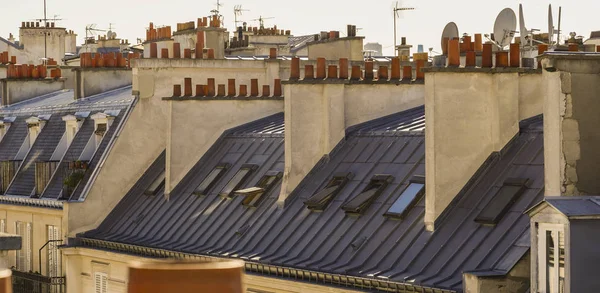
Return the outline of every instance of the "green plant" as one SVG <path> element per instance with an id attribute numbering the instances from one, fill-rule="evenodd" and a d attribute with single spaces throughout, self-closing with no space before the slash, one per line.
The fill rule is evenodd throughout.
<path id="1" fill-rule="evenodd" d="M 85 172 L 86 171 L 74 170 L 73 172 L 64 178 L 63 183 L 64 186 L 71 190 L 75 188 L 79 182 L 83 179 Z"/>

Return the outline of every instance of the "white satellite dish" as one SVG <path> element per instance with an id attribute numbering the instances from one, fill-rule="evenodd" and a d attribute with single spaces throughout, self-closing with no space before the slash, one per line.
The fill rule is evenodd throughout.
<path id="1" fill-rule="evenodd" d="M 510 44 L 514 36 L 515 31 L 517 23 L 516 15 L 513 10 L 509 8 L 506 8 L 501 11 L 496 19 L 494 26 L 494 39 L 499 46 L 503 48 Z"/>
<path id="2" fill-rule="evenodd" d="M 447 38 L 451 40 L 455 38 L 459 38 L 459 31 L 457 25 L 453 22 L 449 22 L 445 27 L 442 34 L 441 39 L 441 44 L 443 49 L 444 45 L 444 39 Z"/>
<path id="3" fill-rule="evenodd" d="M 525 46 L 527 42 L 526 37 L 528 36 L 529 32 L 526 27 L 525 24 L 523 9 L 522 4 L 519 4 L 519 20 L 520 28 L 519 33 L 520 31 L 520 36 L 521 46 Z"/>
<path id="4" fill-rule="evenodd" d="M 553 19 L 552 8 L 551 4 L 549 4 L 548 13 L 548 41 L 551 46 L 553 44 L 554 34 L 554 28 Z"/>

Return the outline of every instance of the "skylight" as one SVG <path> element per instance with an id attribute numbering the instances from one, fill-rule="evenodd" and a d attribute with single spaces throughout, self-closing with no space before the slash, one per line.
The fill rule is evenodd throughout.
<path id="1" fill-rule="evenodd" d="M 510 208 L 519 198 L 525 191 L 527 187 L 528 179 L 518 178 L 507 178 L 503 185 L 483 209 L 475 219 L 476 222 L 484 224 L 494 225 L 498 223 L 504 215 L 508 212 Z"/>
<path id="2" fill-rule="evenodd" d="M 238 171 L 222 190 L 219 194 L 219 196 L 224 197 L 231 198 L 233 191 L 238 189 L 245 181 L 249 176 L 257 167 L 256 165 L 244 164 Z"/>
<path id="3" fill-rule="evenodd" d="M 264 199 L 264 195 L 268 193 L 276 184 L 282 176 L 282 172 L 276 171 L 269 171 L 260 179 L 255 187 L 253 187 L 241 190 L 237 190 L 234 194 L 245 196 L 244 200 L 242 202 L 243 206 L 253 207 L 257 207 Z"/>
<path id="4" fill-rule="evenodd" d="M 315 194 L 310 198 L 305 203 L 308 209 L 316 211 L 323 211 L 329 204 L 337 194 L 352 177 L 352 173 L 348 172 L 349 173 L 336 173 L 333 177 L 324 188 Z"/>
<path id="5" fill-rule="evenodd" d="M 229 164 L 225 163 L 218 165 L 211 171 L 194 191 L 193 194 L 201 196 L 206 196 L 208 193 L 217 182 L 226 172 L 229 167 Z"/>
<path id="6" fill-rule="evenodd" d="M 405 217 L 408 212 L 420 199 L 424 193 L 425 180 L 423 176 L 415 176 L 411 179 L 409 184 L 404 190 L 384 215 L 388 217 L 398 218 L 401 219 Z"/>
<path id="7" fill-rule="evenodd" d="M 164 186 L 165 182 L 165 170 L 163 170 L 154 180 L 150 186 L 148 187 L 144 193 L 145 195 L 149 195 L 153 196 L 157 194 L 160 189 Z"/>
<path id="8" fill-rule="evenodd" d="M 343 205 L 342 208 L 347 214 L 362 214 L 383 191 L 387 186 L 393 179 L 393 176 L 389 175 L 376 175 L 372 177 L 369 183 L 361 193 Z"/>

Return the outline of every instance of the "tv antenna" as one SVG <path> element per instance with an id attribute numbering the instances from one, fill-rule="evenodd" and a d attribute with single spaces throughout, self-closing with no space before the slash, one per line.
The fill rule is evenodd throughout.
<path id="1" fill-rule="evenodd" d="M 504 8 L 499 14 L 496 19 L 494 26 L 494 40 L 496 45 L 501 49 L 503 49 L 510 44 L 514 36 L 517 24 L 516 15 L 511 8 Z"/>
<path id="2" fill-rule="evenodd" d="M 91 24 L 86 26 L 86 38 L 85 36 L 86 42 L 91 39 L 94 39 L 94 37 L 96 34 L 96 32 L 106 32 L 106 30 L 98 29 L 96 28 L 96 24 Z"/>
<path id="3" fill-rule="evenodd" d="M 269 19 L 274 19 L 274 17 L 265 17 L 259 16 L 259 18 L 257 19 L 249 20 L 252 21 L 258 21 L 260 26 L 261 31 L 263 28 L 264 30 L 264 20 Z"/>
<path id="4" fill-rule="evenodd" d="M 242 15 L 244 11 L 249 11 L 251 10 L 243 9 L 242 10 L 242 5 L 237 5 L 235 6 L 234 7 L 234 24 L 236 28 L 237 26 L 237 24 L 243 21 L 239 21 L 238 22 L 237 17 Z"/>
<path id="5" fill-rule="evenodd" d="M 396 0 L 395 5 L 393 8 L 393 12 L 394 32 L 394 52 L 398 51 L 397 50 L 397 18 L 401 17 L 399 13 L 402 11 L 414 10 L 416 8 L 408 7 L 399 7 L 399 2 L 397 1 Z"/>
<path id="6" fill-rule="evenodd" d="M 459 38 L 459 31 L 457 25 L 453 22 L 449 22 L 445 27 L 442 34 L 441 39 L 441 45 L 443 49 L 444 47 L 444 39 L 448 38 L 448 40 Z"/>
<path id="7" fill-rule="evenodd" d="M 222 24 L 224 23 L 224 19 L 223 15 L 220 14 L 220 7 L 224 6 L 224 4 L 219 1 L 221 0 L 217 0 L 215 9 L 211 10 L 210 12 L 211 12 L 213 16 L 217 16 L 221 23 Z"/>

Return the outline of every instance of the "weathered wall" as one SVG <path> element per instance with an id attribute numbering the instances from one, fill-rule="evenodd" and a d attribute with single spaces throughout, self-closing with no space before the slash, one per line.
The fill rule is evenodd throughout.
<path id="1" fill-rule="evenodd" d="M 214 54 L 216 59 L 223 59 L 225 52 L 225 43 L 228 39 L 228 34 L 226 30 L 221 28 L 204 28 L 205 34 L 205 48 L 210 48 L 214 49 Z"/>
<path id="2" fill-rule="evenodd" d="M 344 82 L 327 81 L 310 83 L 312 82 L 290 83 L 285 85 L 285 122 L 286 126 L 285 139 L 285 167 L 282 188 L 279 202 L 283 202 L 322 157 L 329 154 L 333 149 L 345 136 L 345 132 L 348 127 L 374 119 L 422 105 L 424 101 L 424 86 L 420 84 L 410 85 L 382 84 L 351 84 Z"/>
<path id="3" fill-rule="evenodd" d="M 337 60 L 340 58 L 347 58 L 351 61 L 359 61 L 364 60 L 363 53 L 362 55 L 364 37 L 349 37 L 345 38 L 333 39 L 319 41 L 308 43 L 308 57 L 311 61 L 321 57 L 330 60 Z"/>
<path id="4" fill-rule="evenodd" d="M 5 204 L 0 204 L 0 219 L 6 220 L 6 233 L 12 234 L 16 234 L 16 221 L 32 223 L 32 270 L 35 272 L 40 272 L 39 261 L 39 250 L 48 240 L 47 226 L 52 225 L 60 228 L 63 238 L 66 231 L 62 226 L 62 211 L 55 209 L 38 208 Z M 42 251 L 42 266 L 41 270 L 42 274 L 47 274 L 47 269 L 46 263 L 47 257 L 47 248 Z M 12 266 L 16 265 L 16 252 L 12 250 L 9 254 L 9 264 Z M 65 271 L 63 266 L 63 272 Z"/>
<path id="5" fill-rule="evenodd" d="M 157 45 L 157 58 L 161 58 L 161 52 L 163 48 L 169 49 L 168 50 L 169 54 L 169 58 L 173 58 L 173 45 L 174 41 L 170 39 L 168 40 L 163 40 L 159 41 L 147 42 L 143 44 L 144 48 L 143 57 L 146 58 L 150 58 L 150 49 L 151 43 L 156 43 Z"/>
<path id="6" fill-rule="evenodd" d="M 512 139 L 519 129 L 519 86 L 518 73 L 491 74 L 487 73 L 432 72 L 425 75 L 426 141 L 426 207 L 425 222 L 428 230 L 433 230 L 435 221 L 456 195 L 491 153 L 500 150 Z"/>
<path id="7" fill-rule="evenodd" d="M 465 293 L 486 293 L 490 292 L 499 293 L 523 293 L 528 292 L 530 285 L 530 272 L 531 262 L 529 253 L 527 253 L 506 276 L 483 277 L 468 273 L 463 274 L 463 288 Z"/>
<path id="8" fill-rule="evenodd" d="M 132 84 L 132 74 L 131 69 L 123 68 L 74 68 L 76 81 L 75 98 L 78 99 L 85 98 L 104 92 L 130 85 Z"/>
<path id="9" fill-rule="evenodd" d="M 20 45 L 23 45 L 26 50 L 31 53 L 33 60 L 18 60 L 18 62 L 26 62 L 34 64 L 39 64 L 40 62 L 39 58 L 43 58 L 46 50 L 46 56 L 55 60 L 60 63 L 65 55 L 65 44 L 66 30 L 63 28 L 21 28 L 19 32 L 19 37 Z M 44 34 L 48 34 L 45 39 Z"/>
<path id="10" fill-rule="evenodd" d="M 547 90 L 544 108 L 545 119 L 544 124 L 545 160 L 549 163 L 545 165 L 546 195 L 593 195 L 600 194 L 600 183 L 597 179 L 597 171 L 600 167 L 600 154 L 597 150 L 600 146 L 600 133 L 596 130 L 600 122 L 600 117 L 596 114 L 600 110 L 600 106 L 597 102 L 597 94 L 600 90 L 600 56 L 592 55 L 559 55 L 543 60 L 544 68 L 557 72 L 544 72 L 544 79 Z"/>
<path id="11" fill-rule="evenodd" d="M 2 101 L 1 105 L 9 105 L 54 92 L 65 89 L 64 80 L 30 80 L 32 79 L 25 80 L 5 79 L 0 81 L 2 84 L 1 101 Z"/>
<path id="12" fill-rule="evenodd" d="M 523 120 L 543 113 L 544 94 L 543 79 L 542 74 L 536 73 L 531 74 L 523 74 L 519 76 L 519 119 Z"/>
<path id="13" fill-rule="evenodd" d="M 67 261 L 68 271 L 67 280 L 69 280 L 66 293 L 95 292 L 93 276 L 95 272 L 104 272 L 108 274 L 108 293 L 127 293 L 128 271 L 128 263 L 135 261 L 149 260 L 148 259 L 129 255 L 83 248 L 67 248 L 65 251 Z M 351 290 L 302 282 L 295 282 L 292 280 L 277 278 L 270 278 L 262 275 L 246 274 L 244 277 L 245 287 L 253 292 L 294 293 L 357 293 L 362 291 Z"/>

